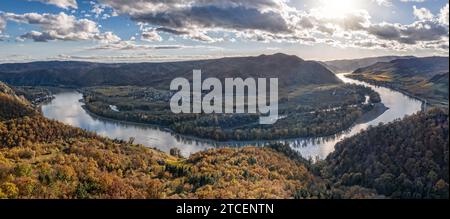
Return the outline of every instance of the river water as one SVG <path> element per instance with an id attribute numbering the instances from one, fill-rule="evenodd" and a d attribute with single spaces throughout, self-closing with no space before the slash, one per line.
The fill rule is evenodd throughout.
<path id="1" fill-rule="evenodd" d="M 206 149 L 216 147 L 236 147 L 249 145 L 262 146 L 273 142 L 262 141 L 254 142 L 239 142 L 235 141 L 225 142 L 217 142 L 186 137 L 181 136 L 161 128 L 115 121 L 99 118 L 88 113 L 83 109 L 82 97 L 80 93 L 74 91 L 56 94 L 53 101 L 42 106 L 42 111 L 45 117 L 57 120 L 66 124 L 98 133 L 100 135 L 117 139 L 127 140 L 131 137 L 135 137 L 135 142 L 167 152 L 174 147 L 179 148 L 184 156 Z M 281 140 L 276 142 L 288 143 L 293 148 L 299 152 L 306 158 L 318 158 L 322 159 L 332 152 L 336 143 L 347 137 L 352 136 L 369 127 L 377 125 L 380 123 L 387 123 L 415 113 L 421 110 L 422 103 L 401 93 L 387 88 L 370 85 L 366 83 L 347 78 L 344 73 L 337 76 L 346 83 L 354 83 L 370 87 L 380 94 L 383 104 L 389 109 L 379 116 L 370 121 L 362 122 L 356 124 L 348 130 L 333 136 L 318 138 Z"/>

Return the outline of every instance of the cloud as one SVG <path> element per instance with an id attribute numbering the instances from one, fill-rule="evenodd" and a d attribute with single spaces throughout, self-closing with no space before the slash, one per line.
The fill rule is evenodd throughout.
<path id="1" fill-rule="evenodd" d="M 402 2 L 418 2 L 419 3 L 427 1 L 425 0 L 399 0 Z"/>
<path id="2" fill-rule="evenodd" d="M 0 18 L 0 34 L 2 34 L 2 33 L 6 28 L 6 21 L 1 15 Z"/>
<path id="3" fill-rule="evenodd" d="M 72 9 L 77 9 L 78 7 L 76 0 L 27 0 L 30 1 L 34 1 L 41 2 L 47 4 L 54 5 L 61 8 L 65 9 L 74 8 Z"/>
<path id="4" fill-rule="evenodd" d="M 158 40 L 159 33 L 163 32 L 191 39 L 207 42 L 215 42 L 225 40 L 220 36 L 229 33 L 240 39 L 262 42 L 286 42 L 308 44 L 326 43 L 333 46 L 346 47 L 383 48 L 403 50 L 435 47 L 436 48 L 444 48 L 448 43 L 448 3 L 436 17 L 430 10 L 413 6 L 413 14 L 418 20 L 409 24 L 386 23 L 372 23 L 370 14 L 365 10 L 354 10 L 348 11 L 337 17 L 330 17 L 318 8 L 314 8 L 309 11 L 302 11 L 288 6 L 285 0 L 146 0 L 127 1 L 123 0 L 100 0 L 101 4 L 108 6 L 118 13 L 128 15 L 133 20 L 151 28 L 151 32 L 142 31 L 143 39 Z M 382 6 L 392 6 L 392 0 L 371 0 Z M 422 2 L 422 0 L 401 0 L 405 2 Z"/>
<path id="5" fill-rule="evenodd" d="M 140 26 L 140 40 L 154 42 L 162 41 L 162 36 L 173 35 L 183 38 L 210 43 L 238 39 L 246 41 L 296 43 L 308 45 L 319 44 L 326 44 L 337 47 L 380 48 L 393 50 L 438 49 L 448 48 L 448 16 L 448 2 L 439 13 L 434 14 L 426 8 L 413 6 L 412 14 L 417 18 L 414 22 L 405 24 L 382 22 L 374 22 L 367 10 L 350 9 L 336 17 L 320 11 L 320 7 L 304 11 L 288 6 L 288 0 L 133 0 L 100 0 L 91 3 L 91 7 L 88 11 L 92 17 L 101 18 L 119 14 L 128 16 Z M 122 41 L 114 34 L 110 32 L 102 33 L 96 23 L 87 19 L 78 19 L 63 13 L 54 15 L 30 13 L 21 15 L 10 14 L 3 19 L 17 22 L 38 25 L 40 29 L 23 34 L 20 38 L 43 42 L 53 40 L 97 40 L 105 42 L 94 49 L 113 50 L 136 50 L 176 49 L 170 46 L 161 46 L 140 44 L 130 41 Z M 383 6 L 392 6 L 392 0 L 371 0 L 376 3 Z"/>
<path id="6" fill-rule="evenodd" d="M 183 36 L 184 38 L 191 39 L 203 42 L 207 42 L 210 43 L 223 41 L 224 39 L 219 37 L 213 38 L 209 36 L 204 32 L 200 30 L 195 31 L 191 30 L 192 31 L 177 30 L 164 27 L 159 27 L 161 28 L 156 28 L 155 31 L 159 32 L 163 32 L 179 36 Z"/>
<path id="7" fill-rule="evenodd" d="M 414 4 L 413 9 L 413 13 L 416 18 L 420 20 L 430 20 L 434 18 L 434 16 L 431 12 L 431 11 L 425 8 L 417 8 Z"/>
<path id="8" fill-rule="evenodd" d="M 136 42 L 132 41 L 120 41 L 118 42 L 101 44 L 96 46 L 87 48 L 87 50 L 121 50 L 123 51 L 128 50 L 132 51 L 141 50 L 166 50 L 187 49 L 197 49 L 218 50 L 223 50 L 223 48 L 212 46 L 198 45 L 198 46 L 176 45 L 158 45 L 140 44 L 136 44 Z"/>
<path id="9" fill-rule="evenodd" d="M 136 44 L 132 41 L 121 41 L 116 43 L 102 44 L 88 49 L 91 50 L 154 50 L 173 49 L 177 49 L 184 48 L 183 46 L 177 45 L 158 45 Z"/>
<path id="10" fill-rule="evenodd" d="M 381 39 L 386 40 L 391 40 L 396 41 L 403 44 L 415 44 L 420 41 L 438 41 L 444 38 L 448 38 L 448 27 L 445 27 L 434 21 L 418 21 L 414 23 L 409 25 L 392 24 L 386 23 L 372 25 L 368 30 L 369 33 Z"/>
<path id="11" fill-rule="evenodd" d="M 95 2 L 91 2 L 92 6 L 91 13 L 93 13 L 97 19 L 105 10 L 105 6 L 100 4 L 96 4 Z"/>
<path id="12" fill-rule="evenodd" d="M 40 26 L 41 31 L 32 31 L 24 34 L 19 37 L 20 40 L 29 39 L 39 42 L 45 42 L 53 40 L 73 41 L 86 40 L 95 40 L 105 42 L 113 42 L 118 41 L 121 39 L 111 32 L 101 33 L 97 24 L 93 21 L 86 19 L 78 19 L 74 16 L 66 14 L 62 12 L 58 14 L 50 14 L 46 13 L 42 14 L 34 13 L 19 14 L 9 13 L 4 13 L 2 16 L 4 19 L 19 23 L 23 23 Z"/>
<path id="13" fill-rule="evenodd" d="M 158 31 L 152 30 L 148 31 L 144 31 L 141 35 L 141 40 L 151 42 L 157 42 L 162 41 L 162 37 L 156 32 Z"/>
<path id="14" fill-rule="evenodd" d="M 439 18 L 439 22 L 444 25 L 449 25 L 449 4 L 447 3 L 440 11 Z"/>
<path id="15" fill-rule="evenodd" d="M 391 0 L 372 0 L 372 1 L 377 3 L 378 5 L 382 6 L 389 7 L 393 6 L 393 2 L 392 4 Z"/>
<path id="16" fill-rule="evenodd" d="M 99 0 L 102 4 L 107 5 L 119 13 L 129 15 L 133 20 L 162 28 L 161 30 L 168 30 L 177 35 L 182 35 L 195 40 L 211 42 L 220 41 L 220 39 L 214 39 L 206 34 L 209 31 L 217 31 L 221 30 L 230 31 L 245 31 L 258 30 L 273 33 L 293 33 L 295 28 L 292 24 L 288 11 L 293 10 L 282 0 L 235 0 L 231 1 L 225 0 L 169 0 L 165 1 L 161 0 L 142 0 L 136 1 L 114 0 Z"/>
<path id="17" fill-rule="evenodd" d="M 85 56 L 61 54 L 48 60 L 62 60 L 85 61 L 91 61 L 112 63 L 123 62 L 160 62 L 177 61 L 200 60 L 214 59 L 219 58 L 224 58 L 220 55 L 215 56 L 211 55 L 160 55 L 141 53 L 136 54 L 132 54 L 112 55 L 89 55 Z M 23 61 L 23 58 L 19 59 L 13 60 L 7 62 L 17 62 L 17 60 Z M 0 63 L 3 61 L 1 59 Z"/>

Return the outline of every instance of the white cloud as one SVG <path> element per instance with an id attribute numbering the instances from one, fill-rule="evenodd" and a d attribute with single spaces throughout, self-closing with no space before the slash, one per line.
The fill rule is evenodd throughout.
<path id="1" fill-rule="evenodd" d="M 391 7 L 393 5 L 391 1 L 392 0 L 372 0 L 372 1 L 377 3 L 378 5 L 387 7 Z"/>
<path id="2" fill-rule="evenodd" d="M 83 56 L 69 55 L 61 54 L 53 58 L 48 59 L 51 60 L 63 60 L 86 61 L 91 61 L 95 60 L 95 61 L 116 63 L 119 62 L 147 62 L 151 61 L 158 62 L 177 61 L 198 60 L 202 60 L 219 58 L 223 58 L 222 54 L 217 56 L 207 55 L 158 55 L 152 54 L 141 53 L 137 54 L 132 54 L 110 55 L 93 55 Z M 16 60 L 12 60 L 7 62 L 15 62 L 18 60 L 23 60 L 23 58 L 17 58 Z"/>
<path id="3" fill-rule="evenodd" d="M 105 10 L 103 5 L 97 4 L 94 3 L 92 7 L 91 11 L 95 16 L 97 19 Z"/>
<path id="4" fill-rule="evenodd" d="M 222 48 L 211 46 L 206 46 L 202 45 L 198 46 L 176 45 L 158 45 L 140 44 L 136 44 L 136 42 L 132 41 L 120 41 L 118 42 L 98 45 L 93 47 L 87 48 L 87 50 L 128 50 L 132 51 L 141 50 L 165 50 L 186 49 L 206 49 L 213 50 L 224 49 Z"/>
<path id="5" fill-rule="evenodd" d="M 448 26 L 449 24 L 449 5 L 447 2 L 446 6 L 443 7 L 440 11 L 439 17 L 439 21 L 440 23 Z"/>
<path id="6" fill-rule="evenodd" d="M 47 4 L 54 5 L 61 8 L 66 9 L 72 8 L 77 9 L 78 7 L 76 0 L 27 0 L 30 1 L 34 1 L 41 2 Z"/>
<path id="7" fill-rule="evenodd" d="M 2 15 L 4 19 L 19 23 L 23 23 L 40 26 L 41 31 L 33 31 L 26 33 L 19 37 L 19 39 L 31 39 L 40 42 L 46 42 L 52 40 L 74 41 L 83 40 L 96 40 L 104 42 L 111 42 L 118 41 L 121 39 L 111 32 L 101 33 L 97 24 L 93 21 L 86 19 L 78 19 L 74 16 L 66 14 L 62 12 L 58 14 L 50 14 L 46 13 L 42 14 L 34 13 L 19 14 L 9 13 L 5 13 Z"/>
<path id="8" fill-rule="evenodd" d="M 178 49 L 183 48 L 183 46 L 177 45 L 153 45 L 141 44 L 137 44 L 133 41 L 121 41 L 113 43 L 99 45 L 91 48 L 87 48 L 90 50 L 154 50 L 173 49 Z"/>
<path id="9" fill-rule="evenodd" d="M 427 1 L 425 0 L 399 0 L 402 2 L 418 2 L 419 3 Z"/>
<path id="10" fill-rule="evenodd" d="M 420 20 L 430 20 L 434 18 L 434 16 L 431 12 L 431 11 L 425 8 L 417 8 L 414 4 L 413 9 L 413 13 L 416 18 Z"/>

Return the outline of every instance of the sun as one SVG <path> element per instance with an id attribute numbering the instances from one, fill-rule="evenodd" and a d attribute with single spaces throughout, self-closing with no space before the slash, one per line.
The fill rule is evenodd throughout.
<path id="1" fill-rule="evenodd" d="M 320 0 L 318 10 L 321 15 L 321 16 L 333 18 L 340 18 L 344 17 L 351 12 L 360 9 L 360 0 Z"/>

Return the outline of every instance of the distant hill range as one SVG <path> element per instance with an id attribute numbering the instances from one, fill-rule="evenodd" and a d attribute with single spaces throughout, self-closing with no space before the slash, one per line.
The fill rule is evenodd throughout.
<path id="1" fill-rule="evenodd" d="M 380 57 L 374 57 L 357 59 L 337 60 L 323 62 L 323 64 L 329 68 L 331 70 L 336 73 L 343 73 L 352 72 L 360 68 L 366 67 L 374 64 L 380 62 L 388 62 L 399 59 L 406 59 L 415 58 L 412 56 L 384 56 Z"/>
<path id="2" fill-rule="evenodd" d="M 279 87 L 287 88 L 294 86 L 309 84 L 333 84 L 342 83 L 331 71 L 318 62 L 312 61 L 305 61 L 300 58 L 283 54 L 275 54 L 273 55 L 263 55 L 255 57 L 248 57 L 226 58 L 210 60 L 158 63 L 130 63 L 108 64 L 84 62 L 62 62 L 56 61 L 13 64 L 0 64 L 0 80 L 13 85 L 44 86 L 59 86 L 82 87 L 105 85 L 126 86 L 126 85 L 149 86 L 167 89 L 171 81 L 178 76 L 192 79 L 192 69 L 201 69 L 203 73 L 203 78 L 214 77 L 221 79 L 232 77 L 279 78 Z"/>
<path id="3" fill-rule="evenodd" d="M 379 62 L 374 64 L 367 67 L 360 68 L 354 71 L 355 74 L 361 73 L 382 74 L 387 72 L 392 73 L 399 76 L 413 76 L 432 77 L 437 75 L 449 72 L 449 62 L 448 57 L 425 57 L 423 58 L 397 59 L 387 62 Z"/>
<path id="4" fill-rule="evenodd" d="M 352 74 L 352 77 L 362 80 L 381 85 L 390 87 L 401 90 L 418 97 L 427 99 L 433 104 L 444 105 L 448 106 L 449 72 L 449 61 L 448 57 L 427 57 L 423 58 L 399 59 L 388 62 L 380 62 L 370 66 L 358 69 Z"/>

